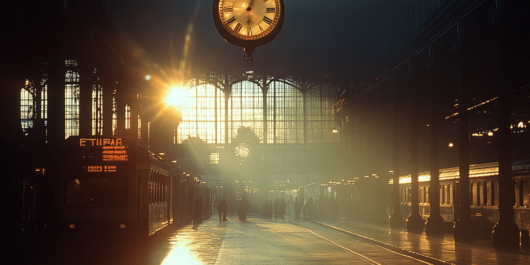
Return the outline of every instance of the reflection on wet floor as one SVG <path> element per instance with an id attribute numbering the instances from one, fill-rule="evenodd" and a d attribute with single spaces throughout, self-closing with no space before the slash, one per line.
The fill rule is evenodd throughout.
<path id="1" fill-rule="evenodd" d="M 492 248 L 487 241 L 478 241 L 472 244 L 455 243 L 451 235 L 427 236 L 423 233 L 410 233 L 403 229 L 389 229 L 385 226 L 339 220 L 319 220 L 320 224 L 304 220 L 280 219 L 265 219 L 256 214 L 249 216 L 248 221 L 239 221 L 236 216 L 231 216 L 227 222 L 219 222 L 217 218 L 206 219 L 198 226 L 188 225 L 178 229 L 174 228 L 158 233 L 143 243 L 99 241 L 95 242 L 79 241 L 77 245 L 64 242 L 31 252 L 34 256 L 28 257 L 30 262 L 21 264 L 51 264 L 55 265 L 66 264 L 160 265 L 177 264 L 350 264 L 357 258 L 351 253 L 354 251 L 383 263 L 391 264 L 405 260 L 398 260 L 391 254 L 380 252 L 367 242 L 374 240 L 398 247 L 402 249 L 457 264 L 530 264 L 530 250 L 527 246 L 519 250 L 506 251 Z M 360 235 L 364 238 L 360 241 L 355 238 L 325 227 L 325 225 Z"/>
<path id="2" fill-rule="evenodd" d="M 179 230 L 167 239 L 168 249 L 168 253 L 161 263 L 162 265 L 175 264 L 214 264 L 221 246 L 226 232 L 227 223 L 220 223 L 210 220 L 208 220 L 197 226 L 188 225 Z"/>
<path id="3" fill-rule="evenodd" d="M 176 244 L 176 247 L 173 248 L 166 257 L 161 264 L 162 265 L 177 264 L 187 264 L 191 265 L 198 264 L 202 264 L 197 254 L 191 252 L 188 246 L 180 245 Z"/>

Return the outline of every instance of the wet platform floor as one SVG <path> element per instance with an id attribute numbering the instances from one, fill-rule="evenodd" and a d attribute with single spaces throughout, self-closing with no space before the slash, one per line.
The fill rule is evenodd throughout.
<path id="1" fill-rule="evenodd" d="M 229 221 L 221 222 L 214 216 L 197 226 L 187 225 L 178 229 L 172 228 L 157 234 L 142 244 L 132 243 L 99 242 L 76 246 L 68 245 L 46 246 L 40 251 L 27 252 L 27 257 L 19 259 L 27 264 L 126 264 L 130 265 L 173 264 L 530 264 L 530 248 L 526 246 L 518 249 L 495 249 L 489 241 L 479 240 L 470 244 L 454 242 L 451 234 L 443 236 L 427 236 L 423 233 L 410 233 L 403 229 L 393 229 L 383 226 L 343 220 L 321 220 L 315 221 L 295 220 L 288 216 L 284 219 L 264 219 L 258 214 L 250 214 L 247 221 L 239 221 L 236 216 L 229 216 Z"/>

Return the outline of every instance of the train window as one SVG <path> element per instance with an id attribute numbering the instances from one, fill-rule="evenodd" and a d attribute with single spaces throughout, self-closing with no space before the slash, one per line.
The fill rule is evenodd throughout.
<path id="1" fill-rule="evenodd" d="M 486 204 L 484 205 L 490 206 L 492 205 L 491 198 L 492 187 L 490 186 L 492 186 L 491 181 L 487 181 L 486 184 L 486 190 L 485 194 L 486 200 Z"/>
<path id="2" fill-rule="evenodd" d="M 440 188 L 440 194 L 439 192 L 440 198 L 440 204 L 444 204 L 445 203 L 444 198 L 443 189 L 444 191 L 444 185 L 441 185 Z"/>
<path id="3" fill-rule="evenodd" d="M 484 187 L 482 183 L 483 182 L 479 182 L 478 185 L 478 205 L 484 205 Z"/>
<path id="4" fill-rule="evenodd" d="M 429 187 L 425 187 L 425 201 L 426 203 L 430 203 L 429 198 Z"/>
<path id="5" fill-rule="evenodd" d="M 66 178 L 66 205 L 72 207 L 121 207 L 127 205 L 127 199 L 128 183 L 126 178 Z"/>
<path id="6" fill-rule="evenodd" d="M 477 205 L 477 200 L 478 202 L 477 197 L 478 197 L 477 188 L 477 183 L 473 183 L 475 182 L 471 183 L 470 182 L 472 189 L 471 195 L 472 197 L 472 205 Z"/>
<path id="7" fill-rule="evenodd" d="M 445 204 L 449 204 L 450 202 L 449 203 L 448 191 L 449 185 L 444 185 L 444 190 L 443 188 Z"/>
<path id="8" fill-rule="evenodd" d="M 452 204 L 453 202 L 453 185 L 448 185 L 449 189 L 448 204 Z"/>

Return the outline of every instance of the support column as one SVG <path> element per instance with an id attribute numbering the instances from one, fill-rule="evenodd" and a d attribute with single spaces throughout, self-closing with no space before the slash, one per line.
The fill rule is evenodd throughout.
<path id="1" fill-rule="evenodd" d="M 459 148 L 459 171 L 460 177 L 459 182 L 460 186 L 459 203 L 459 218 L 454 224 L 454 239 L 460 241 L 474 241 L 476 238 L 476 227 L 470 217 L 469 175 L 469 126 L 467 105 L 467 91 L 463 88 L 462 81 L 462 49 L 463 35 L 462 22 L 457 23 L 457 36 L 458 40 L 457 55 L 457 78 L 459 98 L 458 102 L 459 112 L 459 140 L 458 144 Z"/>
<path id="2" fill-rule="evenodd" d="M 228 150 L 229 143 L 228 126 L 229 113 L 228 108 L 229 104 L 228 104 L 232 88 L 233 87 L 229 84 L 229 80 L 228 73 L 225 73 L 224 79 L 224 102 L 225 118 L 224 122 L 225 124 L 224 128 L 225 140 L 224 138 L 225 144 L 225 150 Z M 225 182 L 226 184 L 226 179 Z"/>
<path id="3" fill-rule="evenodd" d="M 417 107 L 415 93 L 415 88 L 414 84 L 411 84 L 411 76 L 410 72 L 411 65 L 410 61 L 408 62 L 409 68 L 409 80 L 408 84 L 410 87 L 410 106 L 411 110 L 410 115 L 410 126 L 411 154 L 411 212 L 407 219 L 406 223 L 408 231 L 419 231 L 423 230 L 425 223 L 421 216 L 419 212 L 419 202 L 418 198 L 419 188 L 419 184 L 418 180 L 419 174 L 419 160 L 418 137 L 417 114 Z"/>
<path id="4" fill-rule="evenodd" d="M 512 181 L 511 141 L 510 118 L 509 93 L 509 88 L 504 85 L 503 74 L 504 59 L 502 52 L 502 46 L 503 42 L 502 35 L 502 17 L 503 1 L 495 1 L 496 5 L 496 12 L 494 20 L 494 25 L 496 25 L 496 46 L 497 50 L 496 54 L 497 66 L 497 86 L 499 97 L 499 101 L 498 122 L 499 126 L 498 135 L 499 142 L 498 146 L 499 162 L 499 219 L 492 232 L 492 240 L 495 246 L 500 246 L 519 247 L 519 229 L 514 220 L 513 206 L 515 196 Z"/>
<path id="5" fill-rule="evenodd" d="M 429 46 L 429 59 L 427 64 L 429 93 L 430 107 L 430 135 L 431 133 L 430 146 L 430 175 L 431 177 L 429 191 L 429 200 L 431 211 L 426 223 L 425 228 L 426 233 L 431 234 L 444 234 L 444 221 L 440 213 L 440 196 L 439 173 L 439 139 L 440 127 L 436 103 L 432 82 L 432 78 L 431 71 L 432 73 L 433 51 L 432 46 Z"/>
<path id="6" fill-rule="evenodd" d="M 390 227 L 397 228 L 403 226 L 403 222 L 401 212 L 400 192 L 399 181 L 400 172 L 399 167 L 399 128 L 397 111 L 399 110 L 397 105 L 399 101 L 398 98 L 394 77 L 392 77 L 391 82 L 392 89 L 393 93 L 392 108 L 392 123 L 393 137 L 392 141 L 393 147 L 393 172 L 391 172 L 393 176 L 393 189 L 392 194 L 393 208 L 392 212 L 390 216 Z"/>
<path id="7" fill-rule="evenodd" d="M 263 95 L 263 143 L 267 145 L 268 137 L 268 112 L 267 97 L 269 86 L 270 83 L 267 83 L 267 78 L 263 78 L 262 80 L 263 84 L 263 89 L 262 87 Z"/>
<path id="8" fill-rule="evenodd" d="M 63 44 L 56 40 L 54 50 L 49 62 L 48 89 L 48 121 L 47 125 L 48 131 L 47 137 L 49 158 L 46 162 L 46 174 L 48 176 L 43 184 L 42 189 L 43 193 L 41 202 L 44 207 L 44 221 L 50 225 L 46 230 L 54 232 L 54 225 L 53 220 L 55 220 L 56 209 L 55 204 L 54 187 L 59 180 L 61 171 L 60 168 L 65 161 L 62 159 L 57 159 L 58 154 L 61 158 L 64 153 L 65 121 L 65 61 L 64 56 L 61 50 Z"/>

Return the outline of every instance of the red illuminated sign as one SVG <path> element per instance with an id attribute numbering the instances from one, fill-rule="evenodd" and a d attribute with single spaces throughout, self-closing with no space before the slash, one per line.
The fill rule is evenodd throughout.
<path id="1" fill-rule="evenodd" d="M 123 145 L 123 138 L 80 138 L 79 142 L 79 146 L 84 147 L 94 147 L 102 149 L 102 161 L 128 161 L 127 146 Z M 112 172 L 110 171 L 86 171 L 89 172 Z"/>
<path id="2" fill-rule="evenodd" d="M 123 146 L 122 139 L 123 138 L 80 138 L 80 146 L 94 146 L 92 147 L 100 146 L 104 146 L 102 147 L 109 146 Z"/>
<path id="3" fill-rule="evenodd" d="M 111 165 L 107 166 L 106 165 L 104 166 L 89 166 L 85 167 L 85 171 L 88 172 L 116 172 L 116 166 Z"/>

